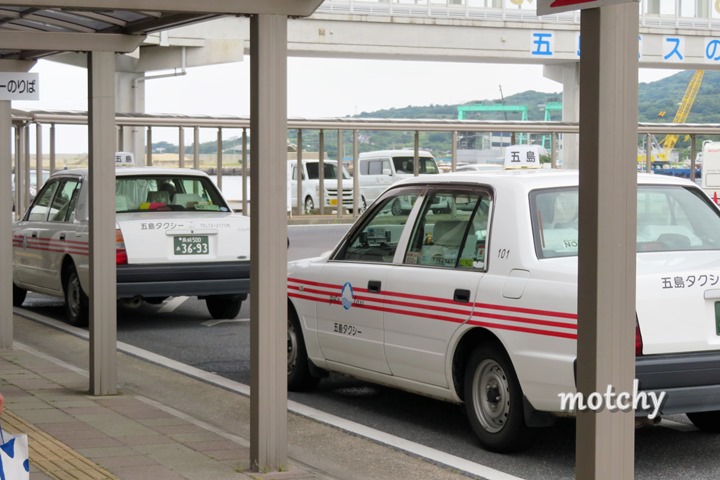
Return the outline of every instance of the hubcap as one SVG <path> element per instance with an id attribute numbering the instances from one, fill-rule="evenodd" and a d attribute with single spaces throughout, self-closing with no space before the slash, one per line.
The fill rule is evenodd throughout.
<path id="1" fill-rule="evenodd" d="M 506 374 L 500 365 L 493 360 L 488 359 L 481 362 L 475 372 L 473 379 L 473 403 L 477 418 L 485 430 L 491 433 L 497 433 L 505 426 L 508 420 L 510 408 L 510 399 L 509 384 Z"/>

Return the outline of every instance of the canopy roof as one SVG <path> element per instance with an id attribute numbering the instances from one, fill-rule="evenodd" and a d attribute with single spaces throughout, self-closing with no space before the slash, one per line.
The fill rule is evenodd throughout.
<path id="1" fill-rule="evenodd" d="M 19 60 L 34 60 L 45 56 L 68 51 L 104 51 L 129 52 L 135 49 L 147 34 L 223 16 L 235 15 L 274 14 L 296 17 L 309 16 L 323 0 L 205 0 L 201 2 L 189 0 L 28 0 L 23 2 L 0 2 L 0 59 Z"/>

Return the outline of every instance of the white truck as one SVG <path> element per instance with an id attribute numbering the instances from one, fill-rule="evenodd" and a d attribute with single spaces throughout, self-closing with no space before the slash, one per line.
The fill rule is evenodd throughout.
<path id="1" fill-rule="evenodd" d="M 704 141 L 702 151 L 702 166 L 701 187 L 713 200 L 717 204 L 719 203 L 720 189 L 720 142 Z"/>
<path id="2" fill-rule="evenodd" d="M 391 185 L 402 179 L 411 177 L 415 174 L 413 164 L 415 154 L 413 150 L 385 150 L 360 153 L 358 165 L 359 186 L 361 198 L 361 203 L 370 204 Z M 421 149 L 418 153 L 418 171 L 419 175 L 434 174 L 439 174 L 440 171 L 432 154 Z"/>
<path id="3" fill-rule="evenodd" d="M 319 159 L 303 159 L 302 192 L 303 212 L 308 213 L 320 207 L 319 174 Z M 338 204 L 337 194 L 338 178 L 337 160 L 324 160 L 323 164 L 324 178 L 324 206 L 328 208 L 337 208 Z M 291 208 L 297 208 L 298 191 L 297 180 L 297 160 L 289 160 L 288 165 L 288 182 L 289 188 L 288 192 Z M 343 166 L 342 171 L 342 205 L 350 211 L 353 207 L 353 181 L 348 171 Z"/>

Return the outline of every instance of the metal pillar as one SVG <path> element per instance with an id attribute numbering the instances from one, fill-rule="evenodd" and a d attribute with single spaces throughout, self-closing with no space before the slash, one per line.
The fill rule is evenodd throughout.
<path id="1" fill-rule="evenodd" d="M 296 165 L 296 169 L 295 173 L 296 179 L 296 184 L 297 214 L 301 215 L 305 214 L 304 207 L 303 188 L 302 186 L 304 173 L 305 169 L 303 164 L 302 151 L 301 147 L 302 143 L 302 130 L 299 129 L 297 133 L 297 142 Z"/>
<path id="2" fill-rule="evenodd" d="M 696 160 L 697 154 L 696 135 L 692 134 L 690 135 L 691 141 L 691 150 L 690 157 L 691 155 L 690 164 L 690 180 L 694 182 L 696 181 Z"/>
<path id="3" fill-rule="evenodd" d="M 115 64 L 113 52 L 90 52 L 88 56 L 89 155 L 90 271 L 90 371 L 90 390 L 93 395 L 113 395 L 117 393 L 117 304 L 115 250 L 115 181 L 114 150 L 116 137 L 115 130 Z"/>
<path id="4" fill-rule="evenodd" d="M 193 167 L 196 171 L 200 169 L 200 155 L 199 150 L 200 146 L 199 131 L 199 127 L 195 125 L 193 132 L 194 139 L 193 152 Z"/>
<path id="5" fill-rule="evenodd" d="M 54 124 L 50 124 L 49 135 L 49 169 L 51 173 L 55 172 L 57 170 L 56 159 L 56 125 Z"/>
<path id="6" fill-rule="evenodd" d="M 153 166 L 153 158 L 152 160 L 153 150 L 152 127 L 148 126 L 146 130 L 146 166 Z"/>
<path id="7" fill-rule="evenodd" d="M 287 297 L 287 247 L 283 237 L 287 237 L 286 203 L 287 153 L 287 15 L 260 14 L 250 18 L 251 39 L 251 96 L 251 157 L 253 161 L 251 172 L 251 399 L 251 423 L 250 458 L 251 466 L 259 471 L 277 471 L 287 468 Z"/>
<path id="8" fill-rule="evenodd" d="M 413 168 L 413 175 L 417 177 L 419 174 L 419 131 L 414 131 L 414 145 Z"/>
<path id="9" fill-rule="evenodd" d="M 618 392 L 633 392 L 634 364 L 637 187 L 635 162 L 629 162 L 637 153 L 638 61 L 637 57 L 638 9 L 636 2 L 581 10 L 582 55 L 581 59 L 580 158 L 578 297 L 577 386 L 586 399 L 592 392 L 606 392 L 611 385 Z M 586 480 L 615 479 L 632 479 L 634 474 L 634 412 L 608 411 L 606 407 L 600 412 L 582 411 L 577 414 L 576 457 L 576 478 Z"/>
<path id="10" fill-rule="evenodd" d="M 39 191 L 43 184 L 44 180 L 42 173 L 43 169 L 42 138 L 42 124 L 38 123 L 35 125 L 36 135 L 36 190 Z"/>
<path id="11" fill-rule="evenodd" d="M 18 169 L 22 172 L 21 183 L 22 181 L 22 188 L 21 193 L 23 201 L 22 205 L 21 214 L 29 207 L 30 203 L 29 191 L 31 179 L 30 174 L 31 167 L 30 154 L 30 144 L 29 123 L 23 123 L 21 133 L 21 139 L 22 147 L 21 156 L 22 168 Z"/>
<path id="12" fill-rule="evenodd" d="M 217 184 L 218 188 L 222 191 L 222 170 L 223 164 L 222 160 L 223 155 L 222 150 L 222 128 L 218 128 L 216 141 L 217 145 L 217 156 L 216 160 L 217 176 Z"/>
<path id="13" fill-rule="evenodd" d="M 318 166 L 319 170 L 319 196 L 320 208 L 319 213 L 324 216 L 325 213 L 324 205 L 325 193 L 325 188 L 324 184 L 325 180 L 324 175 L 324 130 L 319 130 L 319 164 Z"/>
<path id="14" fill-rule="evenodd" d="M 338 130 L 337 143 L 337 218 L 342 217 L 343 213 L 343 178 L 342 171 L 343 165 L 342 160 L 344 156 L 343 139 L 343 130 Z"/>
<path id="15" fill-rule="evenodd" d="M 12 250 L 11 217 L 5 214 L 5 220 L 0 220 L 0 224 L 4 225 L 0 239 L 0 291 L 0 349 L 7 349 L 12 348 L 13 340 L 13 307 L 11 294 L 12 276 Z M 6 182 L 11 176 L 11 151 L 12 133 L 11 102 L 3 99 L 0 103 L 0 158 L 8 160 L 0 161 L 0 181 Z M 0 212 L 10 212 L 12 205 L 11 197 L 3 193 L 0 197 Z M 2 191 L 6 193 L 7 183 Z"/>
<path id="16" fill-rule="evenodd" d="M 178 154 L 178 168 L 185 168 L 185 142 L 184 127 L 179 127 L 178 136 L 178 143 L 179 147 Z"/>
<path id="17" fill-rule="evenodd" d="M 248 143 L 247 129 L 243 127 L 242 132 L 242 214 L 245 216 L 249 216 L 248 205 L 248 191 L 247 187 L 248 165 L 247 145 Z"/>
<path id="18" fill-rule="evenodd" d="M 353 161 L 352 159 L 353 171 L 353 217 L 358 218 L 360 202 L 359 179 L 359 175 L 357 174 L 359 166 L 359 148 L 358 131 L 356 128 L 353 132 Z"/>
<path id="19" fill-rule="evenodd" d="M 453 130 L 452 135 L 451 160 L 451 171 L 456 171 L 457 167 L 457 150 L 458 132 Z"/>
<path id="20" fill-rule="evenodd" d="M 24 126 L 20 125 L 16 125 L 13 129 L 13 139 L 15 150 L 14 161 L 15 183 L 15 213 L 14 218 L 18 219 L 24 210 L 25 201 L 22 193 L 24 186 L 25 170 L 23 162 L 23 152 L 24 148 L 23 137 Z"/>
<path id="21" fill-rule="evenodd" d="M 117 150 L 120 151 L 128 151 L 126 150 L 125 149 L 125 141 L 124 128 L 122 127 L 117 127 Z"/>

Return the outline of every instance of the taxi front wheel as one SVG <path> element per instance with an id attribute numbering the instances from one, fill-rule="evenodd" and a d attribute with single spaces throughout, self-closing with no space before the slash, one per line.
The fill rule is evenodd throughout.
<path id="1" fill-rule="evenodd" d="M 313 389 L 319 383 L 320 379 L 312 375 L 310 371 L 308 358 L 303 335 L 299 321 L 294 312 L 288 311 L 288 318 L 287 348 L 288 354 L 288 389 L 291 391 L 308 391 Z"/>
<path id="2" fill-rule="evenodd" d="M 488 450 L 501 453 L 521 450 L 530 445 L 530 430 L 525 424 L 523 410 L 523 397 L 520 385 L 511 362 L 505 351 L 496 344 L 488 343 L 476 348 L 469 359 L 465 373 L 464 389 L 466 410 L 470 423 L 482 446 Z"/>

